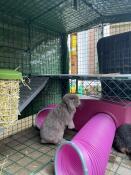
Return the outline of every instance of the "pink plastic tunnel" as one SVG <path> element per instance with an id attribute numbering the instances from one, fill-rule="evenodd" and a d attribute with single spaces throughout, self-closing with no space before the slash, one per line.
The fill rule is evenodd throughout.
<path id="1" fill-rule="evenodd" d="M 73 141 L 68 141 L 59 146 L 59 147 L 56 153 L 55 160 L 55 174 L 58 175 L 104 175 L 108 161 L 109 157 L 116 128 L 115 124 L 112 118 L 108 115 L 103 113 L 99 113 L 93 117 L 89 121 L 78 133 L 72 140 Z"/>

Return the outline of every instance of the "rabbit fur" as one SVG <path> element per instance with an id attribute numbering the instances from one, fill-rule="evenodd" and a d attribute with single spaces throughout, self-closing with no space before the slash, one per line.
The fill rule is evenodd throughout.
<path id="1" fill-rule="evenodd" d="M 113 146 L 117 151 L 127 154 L 131 159 L 131 124 L 125 124 L 121 125 L 121 126 L 117 128 L 113 144 Z"/>
<path id="2" fill-rule="evenodd" d="M 76 108 L 80 105 L 80 101 L 79 97 L 75 94 L 66 94 L 63 98 L 61 103 L 54 109 L 48 114 L 45 120 L 45 121 L 40 129 L 41 144 L 42 143 L 47 143 L 58 144 L 64 141 L 63 137 L 65 128 L 68 126 L 69 129 L 73 129 L 75 127 L 74 125 L 73 118 L 76 111 Z"/>

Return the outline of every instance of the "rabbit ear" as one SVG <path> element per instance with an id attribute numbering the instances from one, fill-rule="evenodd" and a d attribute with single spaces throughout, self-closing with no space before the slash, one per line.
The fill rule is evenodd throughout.
<path id="1" fill-rule="evenodd" d="M 71 113 L 76 111 L 76 108 L 73 101 L 72 100 L 68 100 L 67 102 L 66 100 L 66 105 L 69 112 Z"/>
<path id="2" fill-rule="evenodd" d="M 69 101 L 69 100 L 73 100 L 73 101 L 78 99 L 78 96 L 75 94 L 67 94 L 63 97 L 63 101 L 66 103 L 70 102 Z"/>
<path id="3" fill-rule="evenodd" d="M 69 103 L 70 99 L 70 94 L 66 94 L 63 98 L 63 102 L 67 104 Z"/>
<path id="4" fill-rule="evenodd" d="M 75 100 L 73 99 L 71 94 L 66 94 L 63 98 L 63 102 L 67 104 L 68 106 L 68 103 L 71 103 Z"/>

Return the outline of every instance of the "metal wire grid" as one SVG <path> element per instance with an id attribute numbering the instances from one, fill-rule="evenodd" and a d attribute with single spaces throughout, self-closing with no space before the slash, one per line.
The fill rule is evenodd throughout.
<path id="1" fill-rule="evenodd" d="M 5 68 L 15 69 L 16 67 L 20 66 L 23 73 L 28 74 L 29 74 L 30 71 L 29 60 L 30 59 L 29 54 L 27 50 L 28 46 L 28 32 L 27 28 L 24 24 L 17 21 L 10 17 L 0 16 L 0 39 L 0 67 Z"/>
<path id="2" fill-rule="evenodd" d="M 78 65 L 78 67 L 75 67 L 77 73 L 82 75 L 83 74 L 95 74 L 99 72 L 98 61 L 97 55 L 97 51 L 96 46 L 98 41 L 102 36 L 102 27 L 97 26 L 99 27 L 92 29 L 90 29 L 90 30 L 77 33 L 77 45 L 76 54 Z M 70 60 L 72 65 L 73 63 L 73 59 L 72 52 L 73 52 L 75 48 L 70 48 Z M 69 40 L 72 40 L 72 37 L 71 34 Z M 73 64 L 72 67 L 70 68 L 73 68 Z M 70 45 L 69 47 L 71 47 Z"/>
<path id="3" fill-rule="evenodd" d="M 54 145 L 46 144 L 48 145 L 43 145 L 39 143 L 39 132 L 35 129 L 31 127 L 18 133 L 11 137 L 9 137 L 5 139 L 1 142 L 0 149 L 1 150 L 0 157 L 0 161 L 1 165 L 5 159 L 5 163 L 3 167 L 3 174 L 7 175 L 20 175 L 27 174 L 27 175 L 31 174 L 44 175 L 44 174 L 53 175 L 53 163 L 52 161 L 54 158 L 56 148 Z M 126 156 L 126 155 L 119 153 L 118 153 L 113 150 L 112 149 L 112 153 L 110 155 L 109 162 L 107 168 L 106 175 L 108 175 L 111 173 L 115 175 L 120 174 L 124 171 L 124 173 L 129 174 L 131 169 L 130 162 Z M 66 130 L 65 137 L 67 140 L 71 140 L 71 139 L 75 134 L 75 132 Z"/>
<path id="4" fill-rule="evenodd" d="M 54 74 L 55 72 L 59 74 L 61 71 L 60 54 L 59 56 L 60 46 L 60 39 L 58 34 L 49 32 L 44 32 L 38 28 L 37 29 L 28 24 L 13 18 L 5 18 L 1 15 L 1 36 L 3 37 L 1 40 L 1 64 L 0 62 L 1 67 L 11 68 L 15 68 L 20 65 L 22 67 L 22 71 L 26 74 L 32 73 L 44 75 L 42 74 L 48 73 L 47 66 L 51 65 L 49 69 L 49 73 Z M 54 23 L 50 17 L 49 20 L 53 25 L 42 23 L 43 20 L 44 19 L 49 17 L 47 11 L 47 15 L 43 15 L 44 17 L 43 19 L 39 15 L 39 19 L 38 21 L 41 25 L 56 31 L 67 31 L 75 30 L 79 30 L 81 25 L 82 25 L 81 29 L 84 29 L 84 25 L 87 20 L 84 16 L 90 13 L 93 16 L 91 12 L 89 9 L 84 6 L 82 0 L 79 6 L 73 5 L 73 13 L 71 7 L 66 4 L 67 6 L 63 11 L 63 19 L 59 19 L 61 12 L 62 4 L 58 12 L 51 11 L 54 9 L 50 6 L 52 10 L 45 7 L 45 9 L 49 10 L 50 15 L 56 14 L 58 18 Z M 59 101 L 61 97 L 60 88 L 57 92 L 53 89 L 47 88 L 43 95 L 45 102 L 41 101 L 41 94 L 34 104 L 34 107 L 36 111 L 46 103 L 51 103 Z M 6 13 L 16 16 L 19 12 L 21 14 L 18 16 L 24 18 L 23 14 L 28 13 L 28 14 L 24 15 L 29 18 L 29 8 L 25 13 L 20 10 L 24 10 L 23 5 L 27 7 L 26 4 L 27 1 L 21 4 L 21 2 L 17 1 L 20 8 L 15 11 L 15 5 L 13 8 L 11 7 L 12 1 L 8 1 L 6 8 Z M 24 137 L 20 138 L 15 146 L 9 143 L 9 147 L 13 148 L 14 152 L 10 151 L 22 162 L 22 156 L 20 151 L 27 146 L 19 144 L 23 138 L 29 145 L 28 141 L 33 142 L 36 138 L 31 137 L 27 139 L 24 134 Z M 21 166 L 18 161 L 14 160 L 10 157 L 11 163 L 5 171 L 7 174 L 11 174 L 11 169 L 16 170 L 16 174 L 20 174 L 23 168 L 28 173 L 33 170 L 29 167 Z M 99 97 L 101 96 L 101 89 L 100 82 L 88 82 L 87 88 L 85 93 L 88 95 L 91 95 Z M 93 45 L 89 47 L 90 52 L 95 50 L 95 55 L 96 57 L 96 50 L 94 49 L 96 46 L 96 42 L 99 38 L 99 33 L 101 38 L 102 31 L 100 27 L 97 34 L 91 34 L 95 37 L 90 37 L 91 43 L 94 43 L 94 47 Z M 31 166 L 39 168 L 36 170 L 35 168 L 34 172 L 37 172 L 38 169 L 43 167 L 43 162 L 39 164 L 39 160 L 34 156 L 30 163 L 30 157 L 28 160 L 27 166 L 32 163 L 37 163 Z M 93 59 L 94 55 L 90 55 L 92 61 L 89 69 L 96 72 L 98 71 L 97 60 Z M 110 97 L 107 93 L 104 94 L 105 89 L 103 87 L 103 94 L 105 97 L 105 99 L 109 99 L 111 97 L 112 102 L 114 100 L 112 95 L 112 93 Z M 17 131 L 22 130 L 22 124 L 11 130 L 14 134 Z M 51 53 L 50 56 L 52 59 L 47 61 L 47 63 L 45 59 L 49 52 Z M 115 85 L 113 92 L 114 93 L 118 84 L 112 80 L 111 83 Z M 122 92 L 126 98 L 124 99 L 129 99 L 129 95 L 125 95 L 126 87 Z M 5 0 L 3 5 L 1 4 L 2 11 L 5 11 Z M 25 125 L 29 128 L 30 123 L 26 120 Z M 93 24 L 89 21 L 88 25 L 85 25 L 86 28 Z M 38 155 L 40 154 L 35 152 L 39 150 L 33 149 L 32 153 L 34 152 Z M 79 13 L 83 10 L 84 13 L 79 16 Z M 30 1 L 29 6 L 30 9 L 30 4 L 34 5 L 35 8 L 36 6 Z M 129 30 L 126 26 L 123 31 Z M 95 20 L 96 25 L 100 20 Z M 85 86 L 84 81 L 82 81 L 82 86 Z M 18 145 L 21 150 L 16 150 Z M 31 57 L 32 59 L 31 61 L 32 67 L 31 69 L 30 62 Z M 115 28 L 113 33 L 118 32 Z M 97 88 L 93 85 L 98 83 Z M 11 131 L 9 131 L 7 135 L 10 135 Z M 81 66 L 82 65 L 83 61 L 80 61 Z M 54 82 L 53 81 L 50 85 L 51 87 Z M 44 160 L 46 159 L 46 156 L 43 156 Z M 57 22 L 59 23 L 59 27 L 57 26 Z M 50 93 L 54 90 L 54 94 Z M 113 18 L 114 22 L 117 19 Z M 108 88 L 109 85 L 105 82 Z M 38 61 L 41 65 L 39 67 Z M 43 8 L 42 4 L 39 5 Z M 121 97 L 118 101 L 122 100 Z M 55 10 L 58 10 L 57 6 Z M 93 14 L 97 13 L 93 11 Z M 61 24 L 63 21 L 63 27 Z M 14 154 L 20 152 L 20 154 Z M 1 159 L 3 160 L 3 154 Z M 59 87 L 61 86 L 56 83 Z M 36 64 L 33 63 L 36 61 Z M 121 96 L 121 94 L 118 95 Z"/>
<path id="5" fill-rule="evenodd" d="M 37 19 L 37 22 L 42 25 L 43 25 L 43 19 L 44 21 L 48 19 L 49 19 L 49 23 L 48 24 L 48 20 L 46 24 L 51 28 L 56 30 L 54 26 L 59 26 L 61 30 L 58 31 L 70 32 L 80 30 L 78 31 L 85 29 L 103 22 L 107 23 L 110 22 L 117 22 L 123 20 L 121 16 L 121 14 L 126 14 L 125 19 L 125 20 L 129 20 L 130 16 L 131 15 L 127 15 L 128 13 L 130 14 L 130 8 L 131 4 L 120 1 L 116 2 L 112 1 L 113 2 L 97 1 L 98 2 L 92 1 L 82 0 L 79 0 L 75 1 L 68 1 L 53 9 L 47 13 Z M 54 13 L 56 17 L 56 21 L 52 17 Z"/>
<path id="6" fill-rule="evenodd" d="M 1 142 L 0 149 L 1 150 L 0 157 L 0 161 L 2 164 L 5 159 L 6 159 L 4 166 L 3 171 L 4 174 L 13 175 L 17 175 L 17 174 L 21 175 L 26 174 L 35 174 L 48 165 L 52 163 L 52 159 L 54 159 L 55 149 L 56 151 L 56 146 L 54 145 L 49 144 L 45 145 L 40 144 L 39 139 L 40 141 L 39 135 L 39 131 L 38 131 L 34 128 L 29 128 L 11 137 L 9 137 L 5 139 Z M 76 132 L 69 132 L 67 131 L 65 135 L 66 140 L 70 140 L 75 133 Z"/>
<path id="7" fill-rule="evenodd" d="M 130 1 L 126 0 L 122 1 L 123 0 L 117 1 L 108 1 L 100 0 L 96 1 L 92 0 L 58 0 L 54 2 L 53 0 L 48 1 L 44 0 L 35 1 L 27 0 L 14 2 L 13 0 L 1 0 L 0 5 L 0 11 L 5 14 L 9 16 L 12 16 L 21 19 L 21 20 L 30 22 L 30 23 L 39 25 L 54 31 L 65 32 L 69 32 L 87 29 L 92 26 L 96 25 L 100 23 L 109 23 L 114 22 L 112 23 L 123 21 L 128 21 L 131 19 L 130 15 L 131 11 L 131 5 Z"/>
<path id="8" fill-rule="evenodd" d="M 31 74 L 36 75 L 43 75 L 48 73 L 53 74 L 61 73 L 61 64 L 62 66 L 61 59 L 61 42 L 60 35 L 56 33 L 52 33 L 50 32 L 46 33 L 46 32 L 44 33 L 42 29 L 39 29 L 34 27 L 31 31 Z"/>
<path id="9" fill-rule="evenodd" d="M 104 36 L 108 36 L 122 33 L 131 31 L 131 22 L 124 22 L 122 23 L 116 23 L 111 25 L 107 24 L 109 25 L 105 25 L 104 30 L 103 32 Z M 110 27 L 110 34 L 108 31 Z"/>
<path id="10" fill-rule="evenodd" d="M 123 0 L 117 1 L 119 0 L 115 1 L 111 0 L 107 1 L 101 0 L 95 1 L 97 0 L 85 0 L 90 3 L 91 3 L 94 8 L 99 9 L 99 12 L 102 14 L 106 14 L 104 13 L 112 15 L 113 11 L 115 14 L 121 14 L 128 13 L 130 10 L 131 2 L 127 0 L 121 1 Z M 125 9 L 126 7 L 127 11 L 125 11 Z"/>
<path id="11" fill-rule="evenodd" d="M 61 59 L 61 48 L 60 35 L 56 33 L 48 31 L 30 24 L 14 19 L 10 17 L 1 16 L 1 22 L 2 20 L 1 28 L 1 32 L 3 32 L 1 36 L 4 36 L 1 41 L 1 58 L 2 56 L 1 63 L 1 67 L 10 68 L 15 68 L 20 65 L 22 68 L 23 73 L 27 74 L 43 75 L 47 73 L 54 74 L 54 73 L 58 74 L 61 73 L 61 68 L 62 64 Z M 88 36 L 84 37 L 86 38 L 89 44 L 87 49 L 83 47 L 80 51 L 80 54 L 86 55 L 86 50 L 88 50 L 88 58 L 87 62 L 84 62 L 85 66 L 84 68 L 80 68 L 84 65 L 83 64 L 82 56 L 80 55 L 79 65 L 80 73 L 83 74 L 83 71 L 87 71 L 87 73 L 94 73 L 98 72 L 98 65 L 96 49 L 96 44 L 98 40 L 104 33 L 105 37 L 106 35 L 106 29 L 101 28 L 104 26 L 100 26 L 100 27 L 86 31 Z M 122 31 L 130 30 L 129 28 L 130 24 L 127 24 Z M 81 43 L 83 43 L 81 35 L 80 35 L 79 39 Z M 86 7 L 80 4 L 79 8 L 84 8 Z M 113 32 L 119 32 L 114 27 Z M 86 66 L 88 66 L 88 72 L 86 69 Z M 77 8 L 74 4 L 73 8 Z M 119 26 L 121 28 L 122 23 Z M 107 31 L 107 34 L 109 34 L 109 31 Z M 111 25 L 110 30 L 111 32 Z M 118 28 L 118 24 L 117 27 Z"/>
<path id="12" fill-rule="evenodd" d="M 90 74 L 94 74 L 99 72 L 99 67 L 97 51 L 97 43 L 100 38 L 113 35 L 131 31 L 131 24 L 130 22 L 128 23 L 119 23 L 111 25 L 100 26 L 96 26 L 98 27 L 86 31 L 80 32 L 77 33 L 77 51 L 76 51 L 78 63 L 78 69 L 76 66 L 76 72 L 79 74 L 86 74 L 84 73 Z M 127 61 L 124 55 L 126 52 L 126 57 L 130 58 L 130 47 L 126 44 L 127 42 L 126 38 L 123 37 L 123 42 L 120 41 L 122 40 L 116 37 L 116 40 L 114 44 L 115 45 L 121 44 L 121 47 L 125 47 L 125 53 L 120 53 L 120 50 L 113 50 L 111 63 L 109 59 L 107 60 L 108 64 L 111 64 L 113 62 L 115 65 L 114 69 L 112 73 L 119 73 L 120 70 L 117 70 L 117 67 L 119 63 L 121 67 L 125 65 L 124 64 L 130 65 L 129 58 Z M 71 47 L 71 35 L 69 35 L 69 41 L 68 43 L 70 55 L 70 61 L 72 61 L 71 56 L 72 52 Z M 109 53 L 108 52 L 104 52 L 104 57 L 108 56 Z M 120 63 L 120 61 L 116 59 L 120 59 L 124 61 Z M 105 47 L 103 42 L 103 46 L 100 48 L 102 49 Z M 111 48 L 111 45 L 114 43 L 111 43 L 112 41 L 109 44 Z M 108 68 L 104 67 L 108 65 L 106 65 L 102 67 L 106 69 Z M 126 48 L 127 45 L 127 50 Z M 111 72 L 106 72 L 109 73 Z"/>
<path id="13" fill-rule="evenodd" d="M 56 104 L 60 103 L 62 95 L 62 84 L 61 80 L 54 79 L 50 79 L 52 80 L 49 80 L 47 85 L 46 86 L 36 97 L 27 107 L 24 111 L 23 110 L 20 117 L 19 115 L 19 119 L 30 116 L 30 115 L 35 114 L 44 107 L 50 104 Z"/>
<path id="14" fill-rule="evenodd" d="M 124 33 L 123 39 L 117 35 L 113 42 L 112 38 L 108 44 L 109 45 L 105 45 L 106 40 L 102 38 L 103 42 L 105 40 L 101 46 L 101 48 L 96 47 L 98 40 L 104 36 L 110 36 L 112 35 L 131 31 L 131 23 L 116 23 L 118 24 L 99 26 L 96 28 L 92 29 L 82 32 L 78 32 L 76 41 L 77 43 L 73 49 L 71 45 L 73 40 L 72 35 L 69 36 L 68 43 L 70 55 L 70 69 L 75 69 L 76 74 L 81 75 L 89 74 L 94 74 L 96 78 L 90 77 L 85 78 L 85 77 L 82 78 L 88 81 L 85 81 L 80 78 L 74 77 L 74 80 L 70 80 L 70 92 L 74 93 L 77 92 L 81 94 L 84 94 L 95 97 L 100 98 L 114 102 L 120 103 L 124 105 L 130 105 L 129 101 L 131 100 L 131 82 L 130 77 L 128 80 L 124 79 L 115 80 L 113 75 L 108 79 L 100 79 L 98 72 L 107 74 L 110 73 L 121 73 L 126 75 L 131 73 L 130 66 L 131 65 L 130 60 L 130 45 L 128 41 L 131 37 L 125 36 L 129 34 Z M 102 54 L 101 58 L 98 61 L 97 49 L 99 49 L 98 53 Z M 75 52 L 75 60 L 74 62 L 74 50 Z M 75 64 L 76 61 L 79 64 Z M 108 52 L 110 48 L 110 53 Z"/>
<path id="15" fill-rule="evenodd" d="M 62 59 L 61 58 L 61 35 L 59 34 L 28 23 L 17 18 L 10 16 L 1 15 L 0 18 L 0 68 L 14 69 L 20 67 L 19 71 L 22 71 L 23 75 L 42 75 L 46 73 L 54 74 L 54 73 L 58 74 L 62 72 L 61 63 Z M 52 83 L 49 83 L 48 88 L 44 91 L 41 92 L 34 102 L 29 105 L 23 112 L 19 117 L 19 119 L 23 118 L 23 117 L 31 115 L 38 112 L 42 108 L 46 105 L 52 103 L 57 103 L 60 101 L 62 93 L 61 90 L 61 83 L 57 81 L 52 81 Z M 23 129 L 23 124 L 19 124 L 23 121 L 20 120 L 18 125 L 8 128 L 8 130 L 0 130 L 0 137 L 3 138 L 13 134 Z M 33 117 L 30 119 L 25 121 L 26 128 L 32 126 L 33 122 Z"/>
<path id="16" fill-rule="evenodd" d="M 21 71 L 26 75 L 33 74 L 37 74 L 41 75 L 48 72 L 49 70 L 49 73 L 61 73 L 61 45 L 60 34 L 59 34 L 52 32 L 47 31 L 29 24 L 13 18 L 14 17 L 9 17 L 1 15 L 0 18 L 0 67 L 5 68 L 15 69 L 16 67 L 20 67 L 20 71 Z M 47 67 L 48 65 L 48 69 L 47 71 Z"/>
<path id="17" fill-rule="evenodd" d="M 56 31 L 56 25 L 58 28 L 60 33 L 61 31 L 65 32 L 74 30 L 74 28 L 77 28 L 85 24 L 85 23 L 89 23 L 95 19 L 97 17 L 98 17 L 96 13 L 93 11 L 91 11 L 89 7 L 82 1 L 78 1 L 77 6 L 76 8 L 72 6 L 72 2 L 66 1 L 61 5 L 55 8 L 50 11 L 47 11 L 49 12 L 43 15 L 45 16 L 40 16 L 37 20 L 37 21 L 40 25 L 44 25 L 45 22 L 48 27 L 50 26 L 51 29 Z M 54 15 L 55 15 L 55 19 L 51 17 Z M 88 19 L 87 17 L 88 15 Z"/>
<path id="18" fill-rule="evenodd" d="M 62 73 L 61 52 L 61 35 L 57 33 L 44 29 L 40 27 L 29 24 L 18 19 L 10 16 L 10 17 L 1 14 L 0 19 L 0 68 L 14 69 L 20 66 L 19 70 L 25 75 L 42 75 L 48 73 L 52 74 L 56 73 L 57 74 Z M 41 94 L 37 97 L 35 101 L 28 106 L 19 117 L 20 118 L 31 115 L 38 112 L 42 108 L 46 105 L 52 102 L 57 103 L 61 98 L 61 89 L 60 91 L 61 84 L 57 81 L 53 81 L 54 85 L 49 83 L 52 88 L 53 94 L 49 92 L 49 89 L 46 90 L 46 92 L 41 92 Z M 27 125 L 31 126 L 30 125 L 27 121 Z M 16 129 L 17 131 L 17 126 Z"/>
<path id="19" fill-rule="evenodd" d="M 31 24 L 36 23 L 43 26 L 48 28 L 49 29 L 54 31 L 65 32 L 71 30 L 72 30 L 77 27 L 85 24 L 88 20 L 90 19 L 85 16 L 89 15 L 91 21 L 95 19 L 95 17 L 98 17 L 95 11 L 91 11 L 89 7 L 82 1 L 78 1 L 75 4 L 73 0 L 60 1 L 60 0 L 56 2 L 52 1 L 49 2 L 45 1 L 41 1 L 37 2 L 33 1 L 24 1 L 24 3 L 19 1 L 13 5 L 13 9 L 12 7 L 13 1 L 9 0 L 11 1 L 2 1 L 1 4 L 1 8 L 0 10 L 8 15 L 18 17 L 24 20 L 30 21 Z"/>
<path id="20" fill-rule="evenodd" d="M 3 132 L 0 132 L 0 140 L 4 139 L 12 135 L 17 133 L 18 132 L 30 127 L 33 125 L 33 116 L 34 118 L 33 114 L 32 116 L 27 117 L 23 119 L 19 120 L 18 121 L 15 125 L 8 127 L 10 128 L 5 128 L 5 129 L 1 131 Z"/>
<path id="21" fill-rule="evenodd" d="M 131 83 L 129 79 L 129 81 L 113 80 L 114 79 L 106 80 L 100 80 L 102 79 L 97 80 L 90 80 L 86 81 L 80 80 L 79 81 L 74 79 L 69 81 L 70 91 L 72 93 L 77 93 L 83 95 L 87 95 L 88 97 L 92 97 L 108 101 L 120 104 L 121 105 L 127 106 L 131 106 L 130 100 L 131 102 L 131 95 L 130 97 L 131 91 Z M 95 78 L 97 79 L 97 77 Z M 102 86 L 101 84 L 102 82 Z"/>
<path id="22" fill-rule="evenodd" d="M 33 104 L 34 108 L 33 106 L 35 112 L 39 111 L 38 110 L 38 106 L 39 108 L 39 109 L 44 107 L 45 105 L 52 104 L 56 104 L 60 102 L 61 101 L 62 91 L 62 87 L 61 87 L 62 85 L 60 80 L 50 80 L 48 84 L 38 97 L 34 100 Z M 40 100 L 41 98 L 42 95 L 42 100 Z"/>
<path id="23" fill-rule="evenodd" d="M 1 11 L 4 12 L 10 16 L 18 16 L 25 20 L 26 19 L 31 19 L 35 18 L 42 13 L 45 13 L 45 11 L 49 11 L 51 7 L 52 8 L 55 7 L 57 5 L 62 2 L 64 1 L 58 0 L 54 2 L 53 0 L 47 1 L 40 1 L 42 0 L 37 1 L 33 0 L 34 1 L 29 0 L 27 1 L 23 1 L 17 0 L 19 1 L 15 2 L 15 4 L 13 0 L 6 1 L 8 0 L 4 0 L 0 2 L 1 7 L 0 8 Z"/>

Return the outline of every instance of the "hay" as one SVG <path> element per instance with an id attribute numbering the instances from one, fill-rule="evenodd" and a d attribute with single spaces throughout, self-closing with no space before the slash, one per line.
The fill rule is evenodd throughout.
<path id="1" fill-rule="evenodd" d="M 14 125 L 18 119 L 18 115 L 19 113 L 18 109 L 19 101 L 19 81 L 17 80 L 0 80 L 0 127 L 4 127 L 7 128 L 10 126 Z"/>

